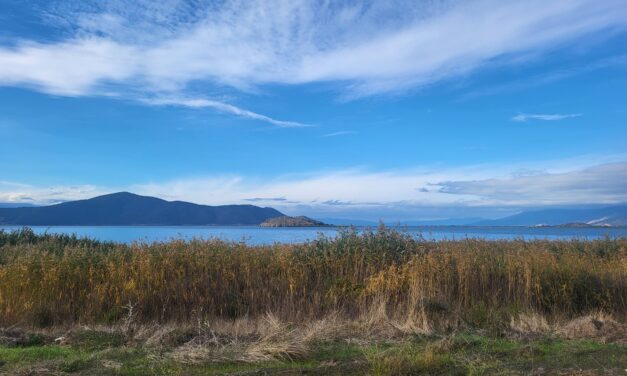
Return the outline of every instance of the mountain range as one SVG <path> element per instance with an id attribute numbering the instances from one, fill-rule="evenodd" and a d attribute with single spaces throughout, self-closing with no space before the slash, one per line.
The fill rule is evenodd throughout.
<path id="1" fill-rule="evenodd" d="M 157 198 L 138 195 L 126 192 L 121 192 L 96 197 L 86 200 L 72 201 L 49 206 L 8 208 L 0 208 L 0 224 L 23 225 L 257 225 L 271 218 L 284 216 L 284 214 L 272 208 L 249 205 L 234 205 L 212 206 L 201 205 L 180 201 L 168 201 Z"/>
<path id="2" fill-rule="evenodd" d="M 73 201 L 47 206 L 34 206 L 26 204 L 22 207 L 14 207 L 18 204 L 0 204 L 0 225 L 148 225 L 259 225 L 271 219 L 282 217 L 289 218 L 276 209 L 251 205 L 233 205 L 209 206 L 180 201 L 168 201 L 154 197 L 142 196 L 126 192 L 120 192 L 83 200 Z M 593 208 L 559 209 L 555 208 L 527 211 L 499 219 L 470 218 L 395 222 L 385 223 L 390 225 L 425 226 L 534 226 L 544 225 L 553 226 L 565 225 L 614 226 L 627 226 L 627 204 Z M 379 222 L 359 220 L 324 218 L 317 218 L 323 222 L 335 225 L 377 226 Z"/>

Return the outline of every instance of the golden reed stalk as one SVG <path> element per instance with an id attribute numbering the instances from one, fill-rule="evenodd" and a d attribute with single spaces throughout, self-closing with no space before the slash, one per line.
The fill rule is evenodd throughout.
<path id="1" fill-rule="evenodd" d="M 214 240 L 202 240 L 123 244 L 96 241 L 63 235 L 35 235 L 28 229 L 10 233 L 0 232 L 0 327 L 16 324 L 41 326 L 80 323 L 112 323 L 122 319 L 125 305 L 131 303 L 137 307 L 137 319 L 144 321 L 186 321 L 198 316 L 225 318 L 262 315 L 270 311 L 286 319 L 319 318 L 334 312 L 360 316 L 374 304 L 383 304 L 391 316 L 443 311 L 464 313 L 500 309 L 541 312 L 546 315 L 572 316 L 591 311 L 602 310 L 624 318 L 627 311 L 627 239 L 551 241 L 539 240 L 528 241 L 518 240 L 502 241 L 468 240 L 436 242 L 381 228 L 361 233 L 346 229 L 336 239 L 322 238 L 303 244 L 260 246 Z"/>

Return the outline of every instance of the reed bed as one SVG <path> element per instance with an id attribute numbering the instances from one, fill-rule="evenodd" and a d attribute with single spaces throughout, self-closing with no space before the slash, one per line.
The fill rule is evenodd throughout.
<path id="1" fill-rule="evenodd" d="M 421 318 L 438 316 L 480 326 L 500 312 L 510 316 L 522 312 L 537 312 L 548 317 L 573 317 L 595 311 L 602 311 L 624 320 L 627 310 L 627 239 L 577 240 L 562 241 L 526 240 L 491 241 L 474 239 L 454 241 L 430 241 L 388 229 L 359 232 L 348 229 L 332 239 L 322 237 L 304 244 L 257 246 L 217 240 L 202 240 L 123 244 L 83 239 L 65 235 L 36 235 L 29 229 L 0 233 L 0 326 L 22 325 L 45 326 L 96 323 L 112 324 L 131 318 L 139 322 L 192 322 L 201 318 L 229 319 L 263 316 L 270 312 L 284 320 L 295 321 L 322 318 L 338 314 L 350 317 L 362 317 L 377 310 L 390 317 Z"/>

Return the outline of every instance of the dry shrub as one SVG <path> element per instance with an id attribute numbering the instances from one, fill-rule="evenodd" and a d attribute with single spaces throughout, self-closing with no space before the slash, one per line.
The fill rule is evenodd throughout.
<path id="1" fill-rule="evenodd" d="M 627 325 L 618 322 L 610 315 L 600 312 L 577 318 L 570 321 L 558 328 L 557 334 L 565 338 L 572 339 L 588 339 L 602 342 L 627 344 Z"/>
<path id="2" fill-rule="evenodd" d="M 306 324 L 302 330 L 301 337 L 304 343 L 324 342 L 328 342 L 349 337 L 354 333 L 355 329 L 347 320 L 342 320 L 338 312 L 332 312 L 331 314 L 321 319 L 312 321 Z"/>
<path id="3" fill-rule="evenodd" d="M 280 321 L 277 317 L 272 314 L 266 314 L 266 325 L 261 328 L 263 334 L 261 338 L 247 347 L 242 358 L 245 361 L 254 362 L 277 359 L 289 360 L 304 358 L 309 352 L 308 343 L 305 342 L 301 332 Z"/>
<path id="4" fill-rule="evenodd" d="M 545 317 L 537 312 L 533 312 L 529 313 L 524 313 L 520 314 L 516 317 L 512 316 L 510 323 L 510 329 L 519 334 L 526 335 L 540 335 L 549 333 L 551 329 Z"/>
<path id="5" fill-rule="evenodd" d="M 210 362 L 228 361 L 232 359 L 224 353 L 223 349 L 219 349 L 195 344 L 187 344 L 176 348 L 174 350 L 167 354 L 167 357 L 174 360 L 179 363 L 190 364 L 200 364 Z"/>
<path id="6" fill-rule="evenodd" d="M 183 325 L 166 324 L 162 325 L 158 325 L 142 326 L 137 332 L 134 338 L 137 341 L 143 343 L 148 346 L 155 347 L 171 347 L 180 346 L 188 343 L 198 336 L 197 329 L 189 325 Z"/>
<path id="7" fill-rule="evenodd" d="M 309 352 L 309 345 L 314 342 L 322 340 L 331 332 L 325 324 L 333 319 L 319 321 L 313 324 L 296 327 L 281 321 L 273 314 L 269 313 L 255 320 L 214 321 L 208 322 L 202 332 L 192 340 L 175 349 L 168 355 L 179 362 L 194 363 L 233 360 L 248 362 L 255 362 L 273 360 L 290 360 L 304 358 Z"/>
<path id="8" fill-rule="evenodd" d="M 401 321 L 396 321 L 392 322 L 392 325 L 403 334 L 413 334 L 428 335 L 434 333 L 434 327 L 432 321 L 430 321 L 425 311 L 422 310 L 407 316 L 405 320 Z"/>

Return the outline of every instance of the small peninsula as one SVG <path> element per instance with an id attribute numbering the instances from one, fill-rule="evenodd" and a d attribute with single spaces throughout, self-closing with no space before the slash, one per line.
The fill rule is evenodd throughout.
<path id="1" fill-rule="evenodd" d="M 261 223 L 259 227 L 314 227 L 331 226 L 324 223 L 305 216 L 298 216 L 294 217 L 288 216 L 281 216 L 268 219 Z"/>

